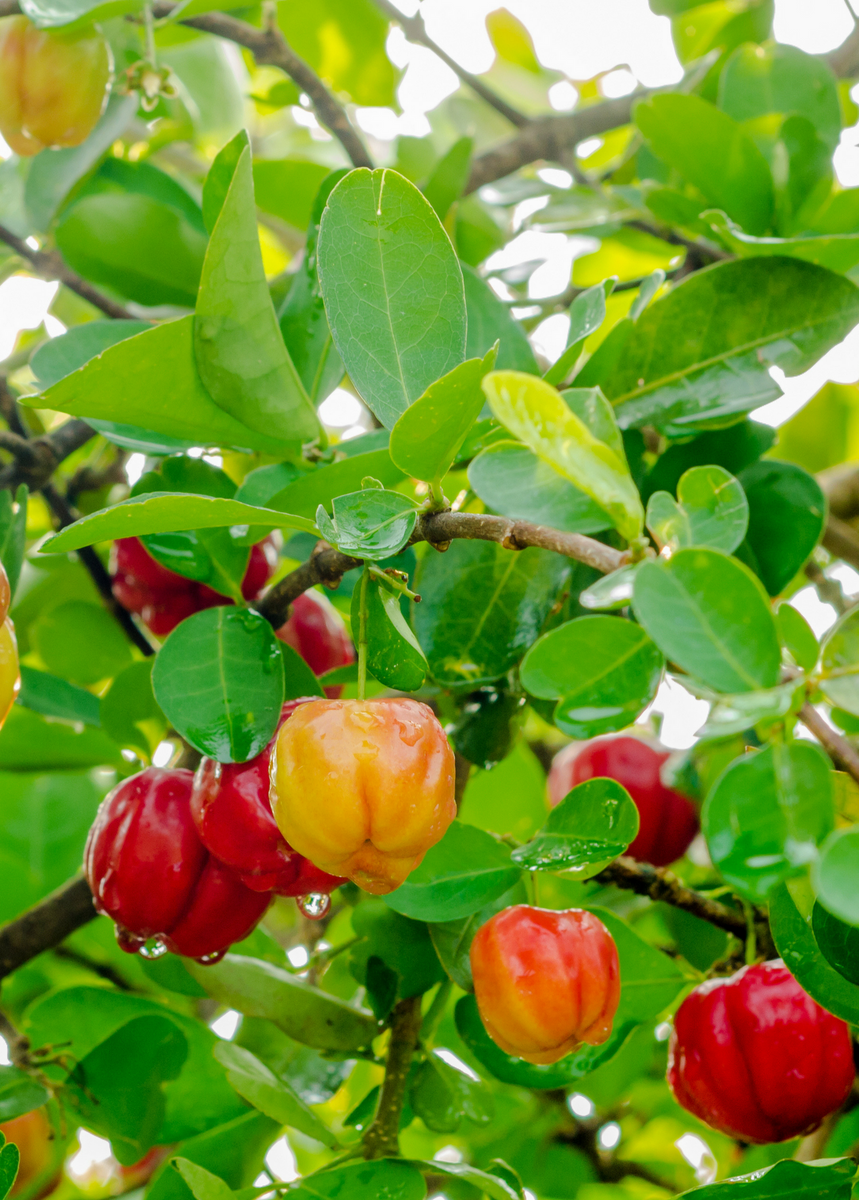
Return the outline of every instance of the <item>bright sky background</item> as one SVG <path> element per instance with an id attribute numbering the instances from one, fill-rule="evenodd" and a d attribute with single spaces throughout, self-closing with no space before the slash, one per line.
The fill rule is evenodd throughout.
<path id="1" fill-rule="evenodd" d="M 423 0 L 422 10 L 429 33 L 448 53 L 475 74 L 489 68 L 494 54 L 484 24 L 485 15 L 503 3 L 530 28 L 540 61 L 578 81 L 617 68 L 607 89 L 618 95 L 631 91 L 637 81 L 649 87 L 678 82 L 682 72 L 671 43 L 669 20 L 652 14 L 644 0 Z M 409 45 L 400 31 L 394 29 L 388 42 L 391 59 L 405 70 L 398 94 L 403 114 L 384 109 L 360 109 L 358 120 L 367 133 L 388 140 L 400 133 L 419 135 L 428 131 L 425 115 L 458 87 L 456 75 L 426 49 Z M 840 45 L 853 26 L 847 0 L 775 0 L 776 38 L 817 54 Z M 786 395 L 755 414 L 757 418 L 777 426 L 794 413 L 829 379 L 845 383 L 859 380 L 859 327 L 808 372 L 790 380 L 773 370 Z M 542 258 L 546 261 L 531 284 L 534 298 L 559 293 L 568 283 L 572 258 L 595 247 L 592 239 L 525 231 L 502 252 L 506 264 Z M 11 352 L 20 329 L 37 327 L 45 318 L 57 284 L 17 276 L 0 285 L 0 360 Z M 665 684 L 653 708 L 664 715 L 663 740 L 674 748 L 691 745 L 695 731 L 706 717 L 706 707 L 674 684 Z M 859 186 L 859 125 L 843 132 L 835 169 L 844 186 Z M 819 634 L 834 621 L 835 614 L 809 587 L 793 600 Z M 537 347 L 553 359 L 564 345 L 567 318 L 557 315 L 534 332 Z M 333 426 L 351 426 L 356 419 L 354 398 L 342 390 L 329 400 L 323 418 Z M 567 83 L 555 87 L 551 100 L 561 110 L 571 107 L 576 95 Z M 859 591 L 859 574 L 839 566 L 847 591 Z M 395 0 L 404 12 L 414 13 L 417 0 Z M 62 324 L 50 317 L 46 318 L 50 335 L 62 332 Z M 9 152 L 0 139 L 0 157 Z M 859 0 L 852 1 L 859 13 Z"/>

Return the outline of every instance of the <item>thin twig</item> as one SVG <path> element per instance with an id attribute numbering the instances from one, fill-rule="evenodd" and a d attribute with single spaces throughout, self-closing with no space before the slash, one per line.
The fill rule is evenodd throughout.
<path id="1" fill-rule="evenodd" d="M 859 782 L 859 755 L 850 742 L 829 725 L 811 704 L 806 702 L 799 712 L 799 718 L 803 723 L 815 736 L 837 767 L 849 773 L 858 784 Z"/>
<path id="2" fill-rule="evenodd" d="M 830 605 L 835 609 L 839 616 L 844 614 L 851 606 L 850 602 L 845 595 L 841 586 L 837 580 L 828 578 L 817 564 L 812 560 L 804 567 L 804 573 L 814 587 L 821 601 Z"/>
<path id="3" fill-rule="evenodd" d="M 827 518 L 822 540 L 823 546 L 833 554 L 854 566 L 859 568 L 859 534 L 849 523 L 831 514 Z"/>
<path id="4" fill-rule="evenodd" d="M 31 247 L 26 242 L 4 226 L 0 224 L 0 239 L 15 250 L 18 255 L 25 259 L 34 273 L 48 280 L 59 280 L 70 289 L 111 318 L 132 319 L 132 314 L 122 306 L 105 295 L 67 266 L 58 253 L 38 250 Z"/>
<path id="5" fill-rule="evenodd" d="M 393 1011 L 385 1072 L 377 1113 L 362 1139 L 364 1158 L 371 1159 L 399 1155 L 399 1124 L 412 1057 L 417 1046 L 421 1025 L 421 996 L 413 996 L 398 1002 Z"/>
<path id="6" fill-rule="evenodd" d="M 97 916 L 88 882 L 82 877 L 76 877 L 11 922 L 0 928 L 0 980 L 39 954 L 56 946 L 77 929 Z"/>
<path id="7" fill-rule="evenodd" d="M 96 435 L 96 431 L 83 420 L 71 419 L 51 432 L 29 440 L 16 432 L 0 432 L 0 448 L 14 455 L 15 462 L 0 469 L 0 488 L 15 489 L 20 483 L 25 483 L 31 492 L 38 491 L 46 485 L 59 464 Z"/>
<path id="8" fill-rule="evenodd" d="M 521 128 L 529 124 L 529 118 L 509 104 L 478 77 L 467 71 L 449 55 L 427 34 L 423 18 L 420 12 L 410 17 L 403 14 L 388 0 L 375 0 L 376 6 L 391 20 L 400 25 L 409 40 L 429 49 L 481 98 L 514 125 Z"/>

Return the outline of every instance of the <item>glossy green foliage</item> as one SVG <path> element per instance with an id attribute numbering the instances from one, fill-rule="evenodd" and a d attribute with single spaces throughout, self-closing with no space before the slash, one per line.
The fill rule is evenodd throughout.
<path id="1" fill-rule="evenodd" d="M 661 653 L 641 627 L 621 618 L 608 616 L 583 616 L 548 632 L 532 646 L 521 665 L 520 677 L 525 690 L 539 698 L 559 701 L 554 714 L 555 723 L 568 737 L 583 738 L 617 731 L 630 725 L 652 700 L 662 676 L 664 661 Z"/>
<path id="2" fill-rule="evenodd" d="M 822 534 L 826 512 L 825 498 L 818 482 L 799 466 L 765 459 L 748 467 L 740 474 L 740 481 L 748 499 L 749 521 L 743 555 L 760 577 L 770 595 L 778 595 L 793 578 L 810 555 Z"/>
<path id="3" fill-rule="evenodd" d="M 244 762 L 258 755 L 273 735 L 283 700 L 284 680 L 280 646 L 268 622 L 249 609 L 217 607 L 190 616 L 173 631 L 158 654 L 152 676 L 152 686 L 158 705 L 177 730 L 200 752 L 222 762 Z"/>
<path id="4" fill-rule="evenodd" d="M 467 265 L 463 264 L 462 269 L 467 316 L 466 358 L 483 357 L 497 340 L 499 344 L 496 365 L 498 369 L 525 371 L 536 374 L 537 366 L 533 351 L 523 328 L 512 316 L 509 310 L 484 281 Z"/>
<path id="5" fill-rule="evenodd" d="M 804 741 L 783 745 L 776 743 L 735 760 L 719 778 L 707 798 L 703 812 L 703 827 L 711 856 L 723 876 L 742 893 L 756 900 L 765 900 L 780 882 L 803 871 L 815 858 L 817 847 L 831 830 L 833 822 L 832 771 L 821 749 Z"/>
<path id="6" fill-rule="evenodd" d="M 316 522 L 320 532 L 325 539 L 344 553 L 375 561 L 386 559 L 403 549 L 413 532 L 417 516 L 414 502 L 400 493 L 385 490 L 378 485 L 378 481 L 371 480 L 359 491 L 334 499 L 333 512 L 330 517 L 321 504 L 317 510 Z"/>
<path id="7" fill-rule="evenodd" d="M 828 1200 L 850 1200 L 855 1165 L 851 1159 L 843 1158 L 827 1162 L 807 1164 L 785 1160 L 750 1175 L 726 1179 L 720 1183 L 697 1189 L 683 1195 L 693 1195 L 701 1200 L 721 1200 L 722 1196 L 738 1200 L 785 1200 L 795 1197 L 799 1200 L 814 1200 L 825 1195 Z"/>
<path id="8" fill-rule="evenodd" d="M 383 577 L 372 575 L 367 579 L 366 588 L 359 586 L 354 589 L 352 597 L 352 628 L 357 632 L 360 627 L 360 608 L 363 596 L 366 614 L 367 665 L 371 674 L 385 686 L 407 691 L 417 691 L 427 674 L 427 661 L 401 610 L 399 593 L 386 586 Z"/>
<path id="9" fill-rule="evenodd" d="M 324 1124 L 300 1098 L 287 1082 L 279 1078 L 263 1063 L 248 1050 L 224 1041 L 215 1047 L 214 1052 L 217 1061 L 226 1068 L 228 1081 L 242 1097 L 255 1108 L 282 1124 L 288 1125 L 329 1146 L 336 1146 L 336 1140 Z"/>
<path id="10" fill-rule="evenodd" d="M 682 475 L 677 485 L 677 501 L 668 492 L 655 492 L 649 497 L 646 518 L 647 526 L 660 549 L 666 546 L 673 550 L 691 546 L 704 546 L 730 553 L 735 550 L 745 536 L 749 521 L 749 504 L 741 484 L 722 467 L 692 467 Z"/>
<path id="11" fill-rule="evenodd" d="M 859 929 L 835 917 L 818 901 L 812 909 L 812 932 L 822 955 L 833 968 L 853 985 L 859 984 Z"/>
<path id="12" fill-rule="evenodd" d="M 512 853 L 514 861 L 531 870 L 571 871 L 583 879 L 595 874 L 626 849 L 638 834 L 639 816 L 635 805 L 624 788 L 614 780 L 601 778 L 579 784 L 550 812 L 547 822 L 533 840 Z"/>
<path id="13" fill-rule="evenodd" d="M 489 508 L 504 515 L 549 525 L 567 532 L 596 533 L 609 526 L 609 515 L 592 499 L 526 446 L 503 440 L 485 448 L 468 465 L 468 480 L 473 490 Z"/>
<path id="14" fill-rule="evenodd" d="M 318 249 L 319 278 L 334 342 L 358 391 L 385 427 L 392 428 L 399 416 L 434 382 L 464 360 L 466 320 L 462 275 L 449 239 L 429 204 L 407 180 L 390 169 L 371 172 L 362 169 L 351 173 L 332 192 L 321 222 Z"/>

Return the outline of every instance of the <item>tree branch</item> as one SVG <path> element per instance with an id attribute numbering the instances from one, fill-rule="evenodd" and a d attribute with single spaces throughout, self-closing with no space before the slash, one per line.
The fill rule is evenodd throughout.
<path id="1" fill-rule="evenodd" d="M 616 570 L 627 561 L 624 553 L 584 535 L 567 533 L 531 523 L 487 514 L 441 512 L 420 514 L 410 544 L 425 540 L 444 551 L 452 539 L 459 538 L 493 541 L 512 551 L 531 547 L 543 548 L 587 564 L 605 573 Z M 299 567 L 280 580 L 255 607 L 277 629 L 288 619 L 290 605 L 302 593 L 315 585 L 336 586 L 347 571 L 362 566 L 362 560 L 343 554 L 321 543 L 321 548 Z"/>
<path id="2" fill-rule="evenodd" d="M 668 870 L 639 862 L 626 856 L 621 856 L 594 877 L 594 881 L 606 885 L 612 885 L 668 904 L 686 911 L 744 941 L 748 932 L 744 914 L 687 887 Z M 763 913 L 756 911 L 755 930 L 757 945 L 766 958 L 774 957 L 776 953 L 767 918 Z"/>
<path id="3" fill-rule="evenodd" d="M 859 534 L 851 525 L 837 517 L 830 514 L 827 519 L 822 539 L 822 544 L 830 553 L 854 566 L 859 568 Z"/>
<path id="4" fill-rule="evenodd" d="M 0 449 L 6 450 L 14 456 L 16 462 L 0 469 L 0 489 L 5 488 L 15 489 L 20 483 L 25 483 L 32 493 L 45 487 L 59 464 L 96 435 L 96 431 L 83 420 L 71 419 L 51 432 L 29 440 L 16 432 L 0 433 Z"/>
<path id="5" fill-rule="evenodd" d="M 32 249 L 28 243 L 0 224 L 0 239 L 14 249 L 18 255 L 25 259 L 35 273 L 45 279 L 59 281 L 109 317 L 124 319 L 133 319 L 133 315 L 124 307 L 103 294 L 66 265 L 58 253 Z"/>
<path id="6" fill-rule="evenodd" d="M 808 729 L 813 733 L 836 766 L 847 772 L 859 783 L 859 754 L 848 740 L 831 727 L 810 703 L 806 702 L 799 712 L 799 718 Z"/>
<path id="7" fill-rule="evenodd" d="M 76 877 L 11 922 L 0 928 L 0 980 L 39 954 L 56 946 L 77 929 L 96 917 L 97 913 L 87 881 L 82 877 Z"/>
<path id="8" fill-rule="evenodd" d="M 529 118 L 509 104 L 478 77 L 467 71 L 430 38 L 426 31 L 422 15 L 418 13 L 411 17 L 404 15 L 388 0 L 375 0 L 376 6 L 391 20 L 399 24 L 410 41 L 428 48 L 480 97 L 509 121 L 517 127 L 523 127 L 529 124 Z"/>
<path id="9" fill-rule="evenodd" d="M 275 22 L 261 29 L 222 12 L 211 12 L 179 21 L 183 25 L 224 38 L 244 47 L 252 53 L 258 65 L 272 65 L 284 71 L 309 98 L 319 121 L 338 139 L 354 167 L 373 167 L 373 163 L 361 139 L 350 122 L 344 109 L 316 74 L 302 58 L 296 54 Z M 173 4 L 155 4 L 155 14 L 159 17 L 169 16 L 173 9 Z"/>
<path id="10" fill-rule="evenodd" d="M 413 996 L 398 1002 L 393 1011 L 385 1072 L 377 1113 L 362 1139 L 364 1158 L 396 1157 L 399 1153 L 399 1124 L 412 1057 L 417 1046 L 421 1025 L 421 996 Z"/>

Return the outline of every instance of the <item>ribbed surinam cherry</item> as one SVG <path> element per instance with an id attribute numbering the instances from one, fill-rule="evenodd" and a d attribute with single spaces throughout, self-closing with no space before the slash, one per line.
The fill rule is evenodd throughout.
<path id="1" fill-rule="evenodd" d="M 662 784 L 660 776 L 661 767 L 669 756 L 669 751 L 636 737 L 620 736 L 599 738 L 583 743 L 572 743 L 556 755 L 548 776 L 549 803 L 556 805 L 577 785 L 592 778 L 603 777 L 614 779 L 627 789 L 638 810 L 640 821 L 639 833 L 629 847 L 628 854 L 639 860 L 657 866 L 668 865 L 684 854 L 698 831 L 699 821 L 695 807 L 688 798 Z"/>
<path id="2" fill-rule="evenodd" d="M 394 890 L 421 861 L 426 851 L 442 838 L 455 814 L 453 753 L 441 726 L 428 706 L 406 697 L 362 700 L 319 700 L 300 706 L 278 732 L 271 767 L 271 802 L 273 815 L 287 843 L 326 872 L 348 878 L 368 892 L 382 895 Z"/>
<path id="3" fill-rule="evenodd" d="M 30 1186 L 41 1176 L 47 1174 L 47 1178 L 29 1200 L 42 1200 L 56 1189 L 62 1179 L 62 1168 L 53 1149 L 56 1144 L 49 1120 L 43 1108 L 39 1108 L 0 1124 L 0 1131 L 8 1142 L 18 1146 L 20 1157 L 18 1173 L 10 1192 L 11 1197 L 30 1190 Z M 56 1164 L 52 1171 L 52 1164 Z"/>
<path id="4" fill-rule="evenodd" d="M 617 949 L 607 928 L 594 914 L 581 910 L 556 911 L 520 905 L 501 911 L 480 927 L 471 945 L 470 956 L 476 1002 L 486 1030 L 499 1047 L 507 1053 L 537 1064 L 555 1063 L 583 1043 L 598 1046 L 608 1039 L 619 1000 L 620 976 Z"/>
<path id="5" fill-rule="evenodd" d="M 325 597 L 310 590 L 300 595 L 292 602 L 289 619 L 276 631 L 276 636 L 296 650 L 316 675 L 320 676 L 332 669 L 347 665 L 355 660 L 355 653 L 341 616 Z M 336 699 L 342 694 L 342 686 L 325 687 L 327 698 Z"/>
<path id="6" fill-rule="evenodd" d="M 187 578 L 161 565 L 147 550 L 139 538 L 122 538 L 115 541 L 115 568 L 112 578 L 113 593 L 125 608 L 139 615 L 146 626 L 158 637 L 165 637 L 182 621 L 195 613 L 212 607 L 233 604 L 232 600 L 203 584 Z M 242 594 L 245 600 L 251 601 L 257 598 L 275 569 L 277 557 L 273 543 L 267 539 L 252 547 L 242 583 Z"/>
<path id="7" fill-rule="evenodd" d="M 263 752 L 249 762 L 238 764 L 222 764 L 204 756 L 196 772 L 191 800 L 191 811 L 200 839 L 209 852 L 232 869 L 247 886 L 258 891 L 272 891 L 285 896 L 327 895 L 344 880 L 322 871 L 292 849 L 284 840 L 272 814 L 269 798 L 269 766 L 274 742 L 274 738 Z M 299 706 L 309 701 L 300 699 L 284 704 L 278 728 Z"/>
<path id="8" fill-rule="evenodd" d="M 75 33 L 39 30 L 25 16 L 12 16 L 0 20 L 0 133 L 13 151 L 22 156 L 33 156 L 45 148 L 72 147 L 83 142 L 97 123 L 106 103 L 111 69 L 111 57 L 107 42 L 92 26 Z"/>
<path id="9" fill-rule="evenodd" d="M 247 888 L 234 872 L 210 855 L 198 837 L 190 806 L 194 775 L 190 770 L 149 768 L 119 783 L 102 803 L 86 844 L 84 867 L 98 910 L 116 921 L 118 942 L 129 952 L 148 951 L 145 943 L 152 938 L 171 952 L 213 962 L 233 944 L 250 934 L 270 902 L 270 894 Z"/>
<path id="10" fill-rule="evenodd" d="M 850 1032 L 846 1023 L 823 1009 L 804 991 L 779 959 L 744 968 L 731 977 L 711 979 L 698 987 L 684 1000 L 676 1015 L 669 1048 L 668 1083 L 680 1105 L 714 1128 L 749 1143 L 773 1143 L 800 1136 L 813 1130 L 845 1101 L 855 1079 Z"/>

